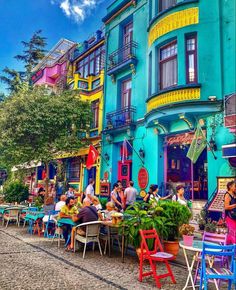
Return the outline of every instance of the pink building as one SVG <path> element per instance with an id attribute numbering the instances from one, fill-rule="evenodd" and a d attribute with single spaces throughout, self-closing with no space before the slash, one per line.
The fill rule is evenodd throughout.
<path id="1" fill-rule="evenodd" d="M 33 69 L 33 73 L 31 79 L 33 85 L 44 85 L 50 90 L 55 92 L 59 90 L 63 90 L 65 87 L 67 79 L 68 63 L 74 50 L 77 44 L 66 39 L 62 39 L 55 45 L 37 66 Z"/>

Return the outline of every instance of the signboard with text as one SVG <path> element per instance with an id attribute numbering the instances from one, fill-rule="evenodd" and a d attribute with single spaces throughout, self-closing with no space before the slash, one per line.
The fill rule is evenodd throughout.
<path id="1" fill-rule="evenodd" d="M 138 182 L 139 186 L 141 189 L 145 189 L 147 187 L 149 179 L 148 170 L 147 172 L 146 167 L 145 169 L 144 167 L 140 169 L 138 173 Z"/>
<path id="2" fill-rule="evenodd" d="M 210 205 L 208 210 L 211 211 L 219 212 L 223 212 L 224 210 L 224 196 L 227 191 L 227 183 L 236 179 L 233 177 L 217 177 L 217 192 Z"/>

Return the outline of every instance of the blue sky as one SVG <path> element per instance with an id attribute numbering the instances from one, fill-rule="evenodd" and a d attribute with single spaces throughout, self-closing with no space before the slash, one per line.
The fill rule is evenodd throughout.
<path id="1" fill-rule="evenodd" d="M 79 42 L 86 39 L 102 25 L 101 19 L 106 13 L 106 7 L 115 0 L 0 0 L 0 72 L 6 66 L 19 70 L 22 69 L 23 65 L 15 60 L 14 56 L 22 52 L 21 40 L 29 40 L 33 33 L 39 29 L 43 30 L 43 36 L 47 37 L 47 48 L 48 50 L 54 46 L 61 38 L 66 38 L 73 41 Z M 0 85 L 0 91 L 6 92 L 5 87 L 1 82 Z"/>

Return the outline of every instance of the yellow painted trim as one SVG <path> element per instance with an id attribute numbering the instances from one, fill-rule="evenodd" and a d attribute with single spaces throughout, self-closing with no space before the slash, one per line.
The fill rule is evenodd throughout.
<path id="1" fill-rule="evenodd" d="M 61 159 L 73 157 L 80 156 L 88 154 L 89 150 L 89 148 L 81 148 L 79 151 L 71 153 L 65 153 L 57 154 L 59 155 L 55 156 L 55 159 Z"/>
<path id="2" fill-rule="evenodd" d="M 199 23 L 199 9 L 198 7 L 194 7 L 173 13 L 159 20 L 151 29 L 148 36 L 148 45 L 151 46 L 154 42 L 155 40 L 164 35 L 172 31 L 186 26 L 195 24 Z"/>
<path id="3" fill-rule="evenodd" d="M 150 100 L 147 104 L 147 112 L 149 112 L 152 110 L 162 106 L 168 105 L 174 103 L 189 101 L 193 100 L 200 99 L 200 88 L 189 88 L 185 89 L 177 90 L 161 94 Z"/>

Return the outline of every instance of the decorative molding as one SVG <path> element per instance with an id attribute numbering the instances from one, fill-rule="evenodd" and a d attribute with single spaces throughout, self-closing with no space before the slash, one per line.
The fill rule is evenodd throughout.
<path id="1" fill-rule="evenodd" d="M 151 99 L 147 104 L 147 112 L 151 112 L 150 111 L 159 107 L 175 103 L 189 101 L 195 100 L 199 100 L 200 98 L 200 88 L 186 88 L 188 89 L 183 89 L 169 92 L 161 94 L 156 97 Z"/>
<path id="2" fill-rule="evenodd" d="M 174 30 L 187 26 L 199 23 L 199 8 L 197 7 L 193 7 L 195 8 L 191 8 L 183 10 L 170 14 L 167 16 L 158 21 L 150 30 L 148 38 L 148 43 L 149 47 L 153 44 L 155 40 L 164 35 Z"/>
<path id="3" fill-rule="evenodd" d="M 134 75 L 136 74 L 136 70 L 135 65 L 131 63 L 130 66 L 130 68 L 133 76 Z"/>

